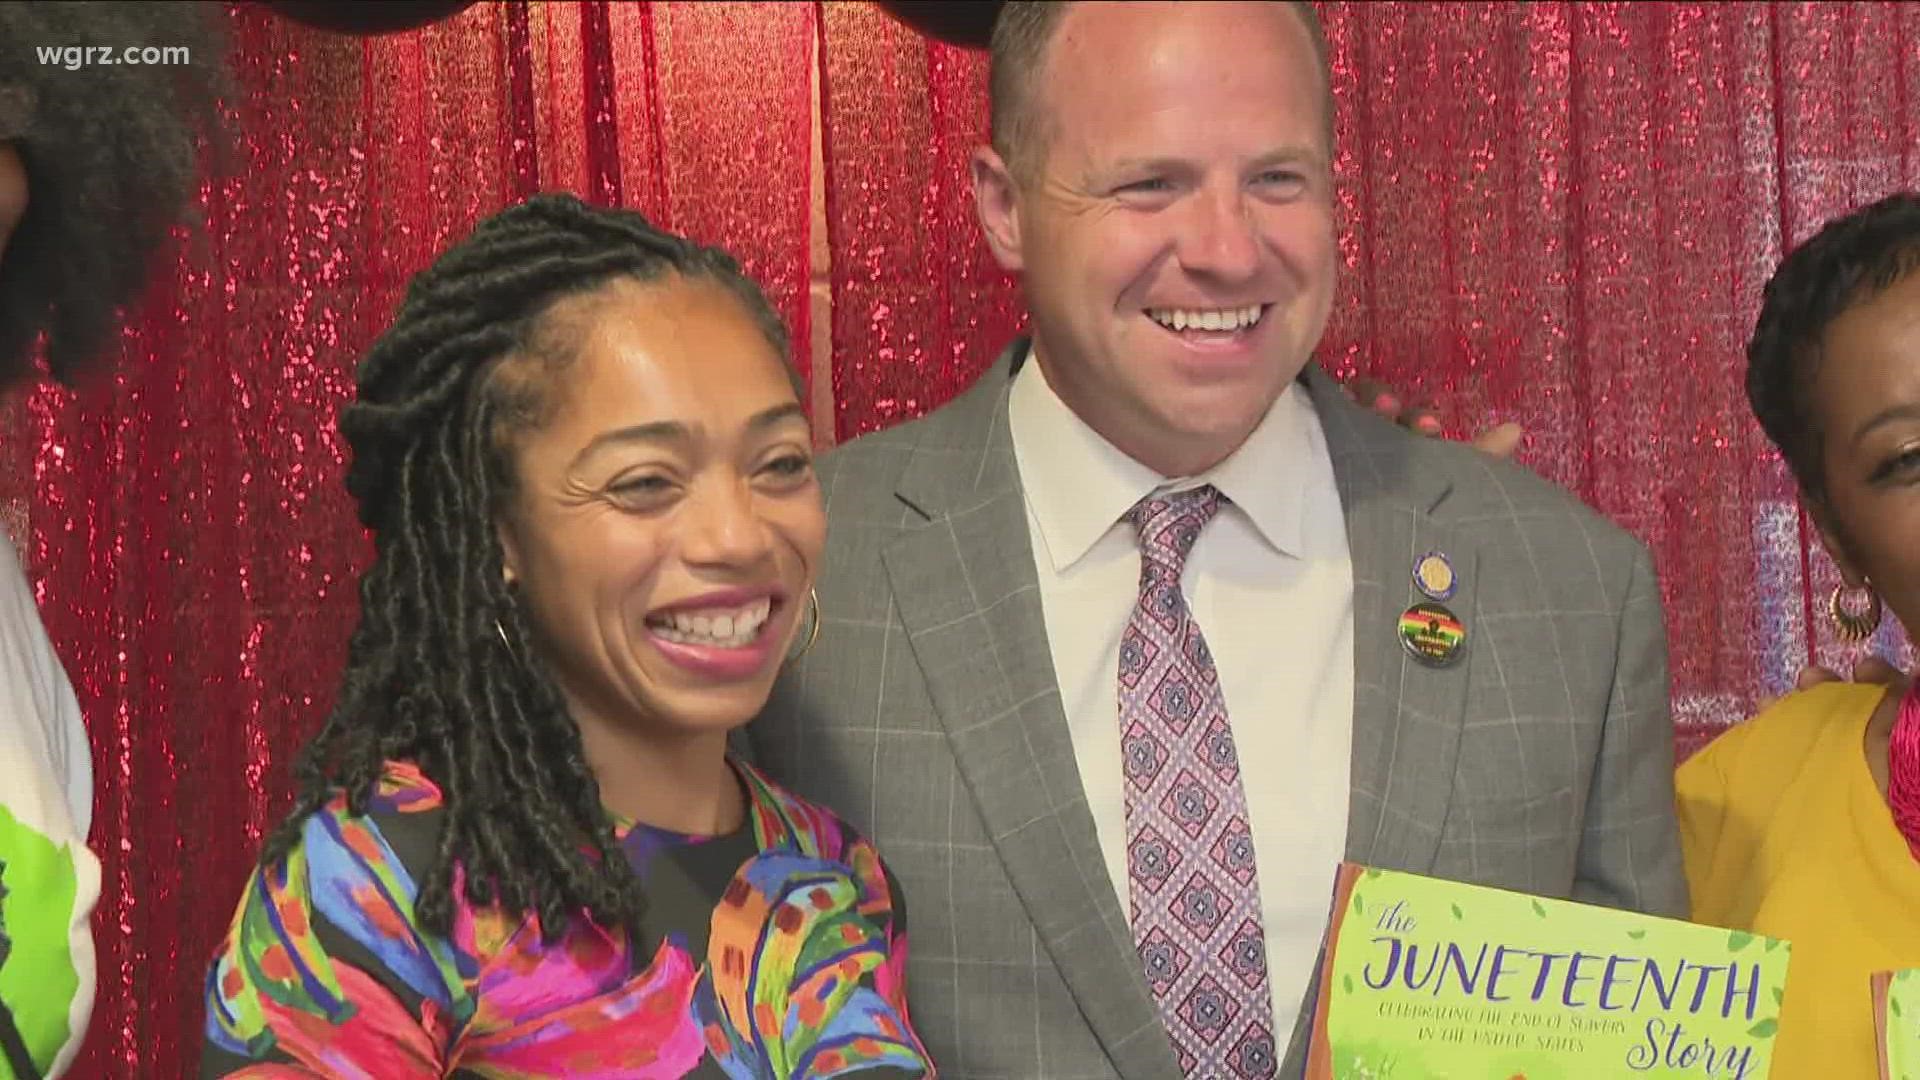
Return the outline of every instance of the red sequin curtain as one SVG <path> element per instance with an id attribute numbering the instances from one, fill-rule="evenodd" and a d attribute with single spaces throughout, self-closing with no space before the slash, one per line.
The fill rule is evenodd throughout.
<path id="1" fill-rule="evenodd" d="M 1854 655 L 1815 611 L 1837 579 L 1795 502 L 1791 480 L 1752 420 L 1743 392 L 1744 348 L 1764 281 L 1788 242 L 1802 241 L 1826 218 L 1898 188 L 1919 186 L 1920 4 L 1615 4 L 1322 3 L 1337 103 L 1337 176 L 1344 267 L 1339 297 L 1319 361 L 1341 377 L 1363 372 L 1437 402 L 1455 435 L 1511 418 L 1529 430 L 1519 460 L 1567 487 L 1653 546 L 1668 606 L 1675 717 L 1683 753 L 1785 689 L 1809 657 L 1848 667 Z M 1021 318 L 1016 293 L 990 262 L 964 199 L 964 153 L 985 128 L 984 58 L 920 40 L 863 5 L 825 5 L 828 193 L 834 299 L 833 378 L 841 437 L 879 428 L 942 404 L 989 363 Z M 1912 664 L 1913 651 L 1891 620 L 1869 647 Z"/>
<path id="2" fill-rule="evenodd" d="M 358 604 L 354 579 L 370 553 L 341 482 L 344 449 L 333 426 L 359 355 L 392 314 L 407 277 L 484 215 L 540 187 L 638 207 L 671 227 L 733 250 L 762 281 L 806 341 L 813 11 L 807 4 L 577 4 L 483 4 L 422 31 L 365 39 L 307 30 L 248 3 L 229 12 L 239 81 L 237 160 L 205 193 L 206 225 L 126 338 L 123 376 L 75 394 L 40 389 L 0 420 L 0 495 L 25 533 L 46 624 L 71 674 L 97 747 L 95 846 L 104 861 L 99 1006 L 77 1077 L 192 1075 L 203 1016 L 200 983 L 261 837 L 287 805 L 289 758 L 329 706 Z"/>
<path id="3" fill-rule="evenodd" d="M 626 204 L 742 255 L 816 352 L 824 443 L 897 423 L 943 403 L 989 363 L 1022 318 L 1016 288 L 995 269 L 972 224 L 964 155 L 985 129 L 983 58 L 917 38 L 867 4 L 485 3 L 425 31 L 361 40 L 304 30 L 243 4 L 232 15 L 242 94 L 238 167 L 207 190 L 208 223 L 127 338 L 124 375 L 76 394 L 43 389 L 0 406 L 0 511 L 25 542 L 47 621 L 93 727 L 98 780 L 94 845 L 105 861 L 100 1002 L 80 1076 L 186 1076 L 198 1047 L 201 975 L 261 835 L 286 803 L 286 760 L 327 708 L 357 604 L 352 583 L 368 552 L 340 483 L 342 449 L 332 428 L 357 356 L 390 315 L 406 277 L 483 214 L 540 187 Z M 1333 55 L 1345 276 L 1322 362 L 1341 375 L 1363 371 L 1437 400 L 1456 431 L 1510 417 L 1531 431 L 1522 462 L 1571 488 L 1655 547 L 1668 606 L 1682 744 L 1745 715 L 1808 657 L 1847 659 L 1813 608 L 1834 578 L 1743 403 L 1740 352 L 1763 280 L 1782 250 L 1832 214 L 1919 180 L 1920 109 L 1908 92 L 1920 70 L 1920 4 L 1335 4 L 1322 5 Z M 809 250 L 809 179 L 822 180 L 826 243 Z M 1912 662 L 1911 650 L 1890 627 L 1873 646 Z M 809 79 L 818 73 L 821 128 L 813 130 Z M 810 337 L 808 319 L 830 311 L 830 332 Z"/>
<path id="4" fill-rule="evenodd" d="M 914 417 L 947 401 L 992 362 L 1024 317 L 1015 288 L 993 261 L 976 226 L 966 158 L 986 133 L 986 66 L 983 55 L 923 39 L 869 3 L 823 4 L 822 85 L 827 219 L 833 302 L 832 373 L 836 437 L 846 440 Z"/>

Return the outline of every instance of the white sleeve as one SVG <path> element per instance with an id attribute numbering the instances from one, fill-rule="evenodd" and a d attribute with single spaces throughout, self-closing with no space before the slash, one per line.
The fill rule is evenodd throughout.
<path id="1" fill-rule="evenodd" d="M 64 797 L 74 830 L 82 840 L 90 830 L 92 802 L 92 761 L 87 732 L 69 681 L 40 620 L 31 589 L 13 545 L 0 538 L 0 729 L 0 743 L 11 754 L 23 753 L 40 760 L 9 763 L 18 768 L 32 768 L 53 780 Z"/>
<path id="2" fill-rule="evenodd" d="M 97 857 L 84 845 L 91 807 L 91 762 L 87 737 L 71 687 L 52 649 L 12 544 L 0 537 L 0 879 L 0 936 L 7 939 L 0 959 L 8 977 L 0 982 L 0 1014 L 13 1036 L 9 1054 L 22 1048 L 43 1077 L 59 1077 L 70 1067 L 84 1038 L 96 994 L 96 959 L 89 921 L 98 900 L 101 872 Z M 12 1075 L 6 1061 L 0 1058 L 0 1075 Z"/>

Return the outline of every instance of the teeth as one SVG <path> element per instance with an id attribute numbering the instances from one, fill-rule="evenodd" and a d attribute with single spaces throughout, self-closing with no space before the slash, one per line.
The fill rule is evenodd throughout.
<path id="1" fill-rule="evenodd" d="M 687 633 L 673 627 L 654 625 L 651 629 L 659 638 L 672 642 L 722 648 L 743 648 L 752 643 L 757 636 L 757 632 L 738 633 L 725 638 Z"/>
<path id="2" fill-rule="evenodd" d="M 651 631 L 662 639 L 672 642 L 722 648 L 743 648 L 752 643 L 757 636 L 757 632 L 738 633 L 725 638 L 687 633 L 673 627 L 654 625 Z"/>
<path id="3" fill-rule="evenodd" d="M 649 621 L 651 629 L 663 639 L 678 643 L 730 648 L 744 647 L 753 641 L 768 619 L 771 607 L 770 600 L 762 600 L 742 608 L 695 612 L 679 611 Z"/>
<path id="4" fill-rule="evenodd" d="M 1255 304 L 1239 308 L 1223 309 L 1148 309 L 1149 317 L 1164 326 L 1177 331 L 1192 329 L 1212 331 L 1233 331 L 1253 326 L 1259 321 L 1263 310 L 1261 305 Z"/>

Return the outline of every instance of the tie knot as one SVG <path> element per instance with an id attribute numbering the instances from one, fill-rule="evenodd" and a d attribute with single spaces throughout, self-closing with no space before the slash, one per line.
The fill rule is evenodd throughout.
<path id="1" fill-rule="evenodd" d="M 1127 512 L 1126 519 L 1135 527 L 1143 559 L 1176 570 L 1183 566 L 1204 527 L 1218 511 L 1224 496 L 1213 485 L 1203 485 L 1186 491 L 1150 495 L 1137 503 Z"/>

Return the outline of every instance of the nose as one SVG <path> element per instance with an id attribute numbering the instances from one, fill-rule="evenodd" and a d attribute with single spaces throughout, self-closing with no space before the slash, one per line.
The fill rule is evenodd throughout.
<path id="1" fill-rule="evenodd" d="M 1190 214 L 1178 250 L 1179 261 L 1185 270 L 1229 282 L 1244 282 L 1257 274 L 1259 265 L 1259 238 L 1245 196 L 1236 185 L 1232 190 L 1214 189 L 1200 191 L 1190 202 Z"/>
<path id="2" fill-rule="evenodd" d="M 767 523 L 760 513 L 755 494 L 747 477 L 731 477 L 699 486 L 690 494 L 682 516 L 683 533 L 680 540 L 683 556 L 689 564 L 727 570 L 745 569 L 757 565 L 772 556 L 773 542 Z"/>

